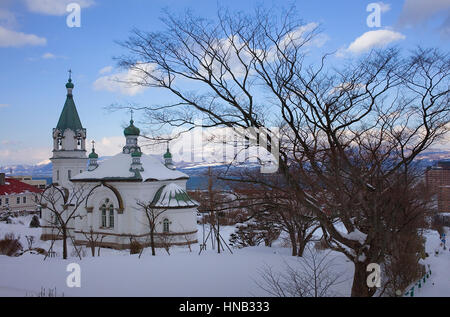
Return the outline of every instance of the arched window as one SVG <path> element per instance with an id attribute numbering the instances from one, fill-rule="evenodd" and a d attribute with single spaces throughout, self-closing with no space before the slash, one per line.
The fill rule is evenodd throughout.
<path id="1" fill-rule="evenodd" d="M 109 207 L 109 226 L 110 228 L 114 228 L 114 208 L 112 204 Z"/>
<path id="2" fill-rule="evenodd" d="M 170 228 L 169 227 L 170 222 L 169 221 L 166 217 L 163 221 L 163 231 L 164 233 L 168 233 Z"/>
<path id="3" fill-rule="evenodd" d="M 59 170 L 55 171 L 57 172 L 57 181 L 59 181 Z"/>
<path id="4" fill-rule="evenodd" d="M 102 227 L 107 227 L 107 223 L 106 210 L 106 206 L 104 203 L 101 208 L 101 221 Z"/>
<path id="5" fill-rule="evenodd" d="M 61 133 L 59 133 L 57 139 L 57 150 L 61 150 L 62 148 L 62 137 Z"/>
<path id="6" fill-rule="evenodd" d="M 78 133 L 77 136 L 77 149 L 80 150 L 82 149 L 82 138 L 81 133 Z"/>

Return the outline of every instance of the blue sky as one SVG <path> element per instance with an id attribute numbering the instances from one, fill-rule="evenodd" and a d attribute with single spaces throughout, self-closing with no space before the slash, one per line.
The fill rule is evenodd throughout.
<path id="1" fill-rule="evenodd" d="M 214 18 L 218 6 L 224 6 L 236 11 L 250 11 L 256 6 L 274 7 L 287 6 L 295 2 L 298 13 L 306 23 L 320 23 L 327 40 L 321 49 L 357 55 L 373 46 L 396 45 L 405 50 L 411 49 L 420 44 L 425 47 L 439 47 L 447 52 L 450 46 L 450 0 L 424 0 L 382 1 L 381 27 L 371 28 L 367 26 L 366 19 L 369 14 L 366 10 L 367 4 L 378 1 L 349 0 L 343 1 L 261 1 L 151 0 L 72 0 L 0 0 L 0 164 L 38 163 L 51 157 L 51 130 L 55 127 L 65 99 L 66 91 L 64 86 L 67 80 L 69 68 L 73 69 L 74 97 L 83 125 L 87 128 L 89 140 L 95 139 L 98 143 L 98 151 L 102 155 L 111 155 L 119 151 L 122 140 L 122 128 L 129 119 L 129 114 L 122 112 L 110 113 L 103 108 L 113 103 L 130 103 L 141 104 L 163 102 L 167 96 L 159 90 L 151 89 L 136 92 L 112 83 L 108 85 L 108 77 L 124 71 L 117 69 L 112 58 L 125 52 L 115 41 L 125 40 L 133 27 L 145 30 L 157 31 L 163 27 L 159 19 L 165 7 L 175 13 L 181 13 L 188 8 L 198 15 Z M 81 27 L 69 28 L 66 24 L 66 3 L 77 2 L 81 5 Z M 371 38 L 371 31 L 379 31 L 376 38 Z"/>

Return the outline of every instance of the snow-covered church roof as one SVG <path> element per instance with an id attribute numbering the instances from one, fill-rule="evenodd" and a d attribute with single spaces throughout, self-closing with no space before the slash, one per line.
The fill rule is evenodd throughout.
<path id="1" fill-rule="evenodd" d="M 130 168 L 133 158 L 130 153 L 120 153 L 102 162 L 98 162 L 98 167 L 93 170 L 83 172 L 71 178 L 72 181 L 153 181 L 172 180 L 183 179 L 187 179 L 190 177 L 185 173 L 167 168 L 161 161 L 151 156 L 142 154 L 140 161 L 143 170 L 131 169 Z"/>
<path id="2" fill-rule="evenodd" d="M 152 202 L 150 205 L 156 208 L 178 208 L 195 207 L 199 206 L 199 203 L 189 197 L 185 190 L 176 184 L 171 182 L 170 184 L 162 186 L 156 193 Z"/>
<path id="3" fill-rule="evenodd" d="M 142 153 L 141 149 L 138 144 L 138 137 L 140 133 L 139 128 L 135 127 L 132 117 L 129 126 L 124 129 L 124 135 L 127 140 L 122 152 L 102 162 L 97 162 L 98 155 L 95 151 L 93 142 L 92 152 L 89 156 L 89 165 L 88 170 L 75 176 L 70 179 L 72 181 L 86 182 L 93 181 L 130 181 L 137 182 L 188 179 L 188 175 L 174 169 L 171 162 L 171 158 L 164 156 L 165 164 L 156 158 Z"/>

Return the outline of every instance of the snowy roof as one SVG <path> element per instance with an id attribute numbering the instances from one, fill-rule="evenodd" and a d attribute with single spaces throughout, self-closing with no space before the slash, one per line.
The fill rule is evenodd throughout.
<path id="1" fill-rule="evenodd" d="M 191 199 L 184 189 L 174 183 L 170 183 L 170 184 L 162 186 L 156 193 L 153 200 L 151 204 L 152 207 L 161 208 L 178 208 L 195 207 L 199 206 L 199 203 Z"/>
<path id="2" fill-rule="evenodd" d="M 86 171 L 71 178 L 72 181 L 98 181 L 102 180 L 117 181 L 158 181 L 165 180 L 188 179 L 189 176 L 179 171 L 168 169 L 160 160 L 148 155 L 142 155 L 141 160 L 143 171 L 130 171 L 132 160 L 131 154 L 120 153 L 102 162 L 99 162 L 99 166 L 95 169 L 91 171 Z"/>

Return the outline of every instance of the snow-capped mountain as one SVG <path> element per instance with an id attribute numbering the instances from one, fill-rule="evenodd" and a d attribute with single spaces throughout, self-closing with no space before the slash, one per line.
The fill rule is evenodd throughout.
<path id="1" fill-rule="evenodd" d="M 189 175 L 190 179 L 187 185 L 188 189 L 206 188 L 208 181 L 206 176 L 209 166 L 215 170 L 228 168 L 228 165 L 222 163 L 204 161 L 195 163 L 182 161 L 180 162 L 174 162 L 178 169 Z M 50 179 L 52 174 L 52 162 L 43 162 L 35 165 L 26 165 L 22 164 L 16 165 L 10 165 L 0 166 L 0 171 L 12 175 L 30 175 L 36 178 L 43 178 Z M 443 159 L 450 159 L 450 151 L 434 150 L 430 150 L 421 154 L 416 160 L 420 167 L 425 168 L 432 165 L 435 161 Z M 253 167 L 256 165 L 249 163 L 251 164 L 243 164 L 240 166 Z M 105 160 L 111 156 L 104 156 L 98 159 L 100 161 Z"/>

